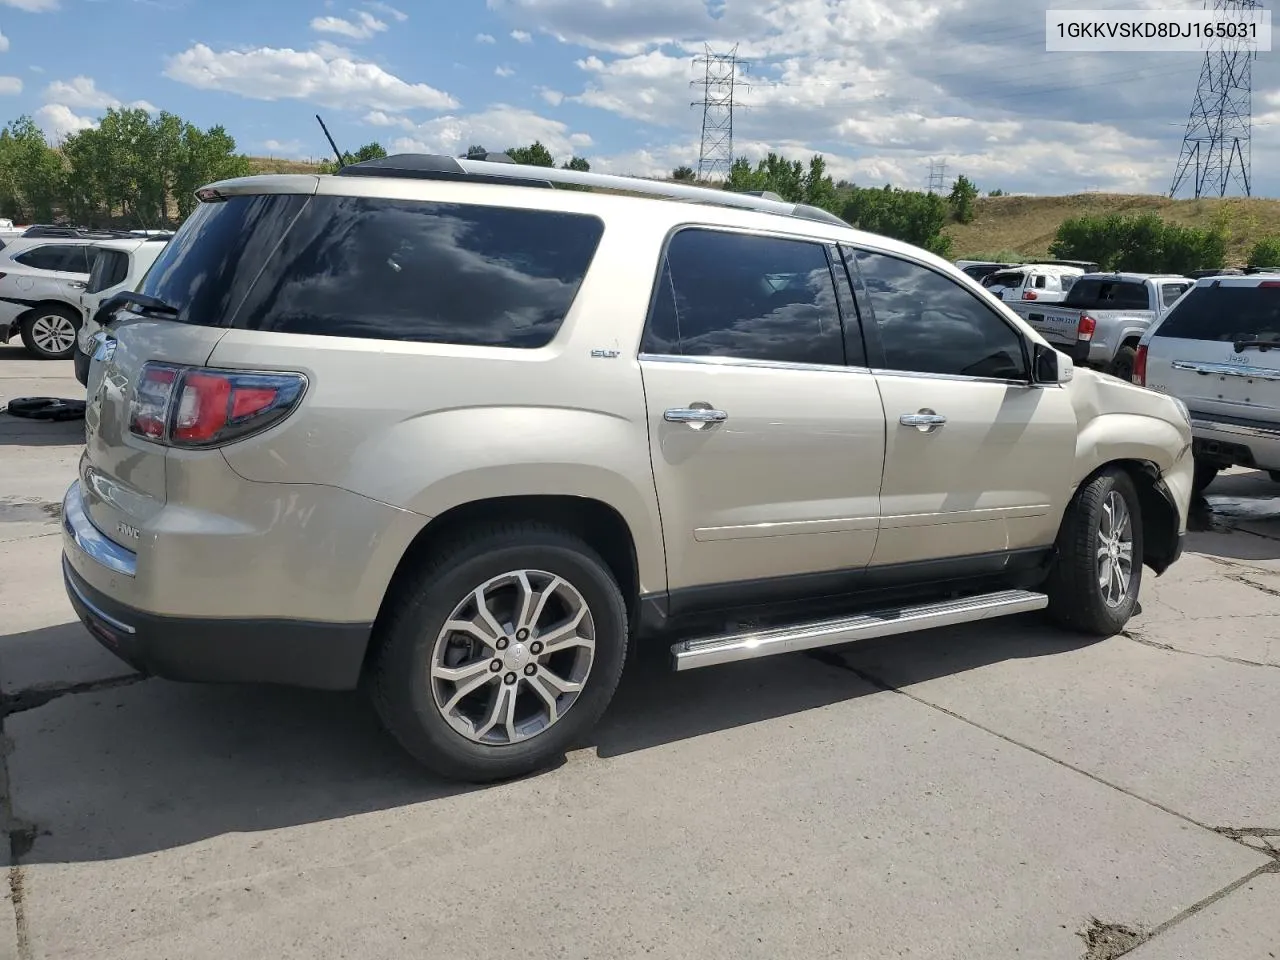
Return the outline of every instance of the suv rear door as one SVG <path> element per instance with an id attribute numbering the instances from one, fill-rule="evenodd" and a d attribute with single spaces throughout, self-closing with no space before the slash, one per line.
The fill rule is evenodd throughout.
<path id="1" fill-rule="evenodd" d="M 819 241 L 687 226 L 668 240 L 640 355 L 648 412 L 652 459 L 665 541 L 673 614 L 697 606 L 724 606 L 842 589 L 867 566 L 875 547 L 884 444 L 884 415 L 875 381 L 866 368 L 847 282 L 839 300 L 830 265 L 836 250 Z M 842 319 L 853 326 L 848 338 Z"/>

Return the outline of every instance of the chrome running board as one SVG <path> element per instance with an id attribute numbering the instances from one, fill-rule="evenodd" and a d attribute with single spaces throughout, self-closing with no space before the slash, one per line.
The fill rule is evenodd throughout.
<path id="1" fill-rule="evenodd" d="M 1045 609 L 1049 602 L 1047 595 L 1021 590 L 1008 590 L 920 605 L 870 611 L 859 615 L 782 627 L 682 641 L 671 648 L 674 670 L 684 671 L 742 660 L 800 651 L 978 621 Z"/>

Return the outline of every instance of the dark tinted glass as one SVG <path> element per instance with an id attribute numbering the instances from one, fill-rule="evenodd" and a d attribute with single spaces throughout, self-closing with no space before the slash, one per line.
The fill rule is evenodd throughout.
<path id="1" fill-rule="evenodd" d="M 17 262 L 34 269 L 78 273 L 89 273 L 85 245 L 44 245 L 19 254 L 13 258 Z"/>
<path id="2" fill-rule="evenodd" d="M 595 217 L 546 211 L 366 198 L 316 197 L 304 210 L 236 317 L 236 327 L 283 332 L 485 346 L 536 348 L 549 343 L 560 327 L 585 276 L 603 232 L 603 223 Z"/>
<path id="3" fill-rule="evenodd" d="M 1004 379 L 1026 379 L 1022 342 L 1015 330 L 969 292 L 950 279 L 924 267 L 886 255 L 860 251 L 855 255 L 868 295 L 885 355 L 885 368 L 893 370 Z"/>
<path id="4" fill-rule="evenodd" d="M 127 277 L 129 262 L 128 255 L 121 251 L 104 249 L 97 252 L 86 288 L 86 293 L 97 293 L 123 282 Z"/>
<path id="5" fill-rule="evenodd" d="M 843 366 L 845 359 L 841 326 L 831 271 L 823 245 L 809 242 L 692 229 L 680 231 L 672 238 L 658 283 L 645 349 L 651 352 Z"/>
<path id="6" fill-rule="evenodd" d="M 1187 294 L 1170 312 L 1155 333 L 1154 337 L 1227 342 L 1255 339 L 1280 339 L 1280 287 L 1254 286 L 1223 286 L 1217 288 L 1199 286 Z"/>
<path id="7" fill-rule="evenodd" d="M 1104 310 L 1112 309 L 1135 310 L 1150 310 L 1149 296 L 1145 284 L 1140 282 L 1097 279 L 1081 279 L 1074 284 L 1065 300 L 1063 305 L 1069 308 Z"/>
<path id="8" fill-rule="evenodd" d="M 1168 307 L 1175 303 L 1184 292 L 1189 288 L 1190 284 L 1165 284 L 1162 288 L 1161 294 L 1164 306 Z"/>

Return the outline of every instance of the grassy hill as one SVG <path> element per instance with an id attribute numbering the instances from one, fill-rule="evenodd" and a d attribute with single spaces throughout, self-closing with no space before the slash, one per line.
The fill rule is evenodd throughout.
<path id="1" fill-rule="evenodd" d="M 256 157 L 249 157 L 253 175 L 270 174 L 284 174 L 313 173 L 318 172 L 319 165 L 310 163 L 306 161 L 296 161 L 276 158 Z"/>
<path id="2" fill-rule="evenodd" d="M 1229 261 L 1243 263 L 1253 243 L 1264 236 L 1280 236 L 1280 200 L 1252 198 L 1175 200 L 1153 195 L 1114 195 L 1093 193 L 1070 196 L 984 198 L 978 201 L 973 223 L 949 225 L 945 231 L 954 238 L 954 258 L 977 259 L 1012 253 L 1027 257 L 1045 257 L 1059 225 L 1066 219 L 1083 215 L 1136 214 L 1154 213 L 1179 225 L 1209 228 L 1221 223 L 1229 234 Z"/>

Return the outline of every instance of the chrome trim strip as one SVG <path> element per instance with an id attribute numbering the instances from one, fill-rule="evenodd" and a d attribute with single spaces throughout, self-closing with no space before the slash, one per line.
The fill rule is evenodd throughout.
<path id="1" fill-rule="evenodd" d="M 1193 416 L 1192 423 L 1193 430 L 1205 430 L 1237 436 L 1266 440 L 1280 440 L 1280 424 L 1274 429 L 1269 429 L 1194 418 Z"/>
<path id="2" fill-rule="evenodd" d="M 747 525 L 695 528 L 694 537 L 697 542 L 717 542 L 729 540 L 855 532 L 874 532 L 879 524 L 879 517 L 872 516 L 798 521 L 778 521 Z"/>
<path id="3" fill-rule="evenodd" d="M 1280 369 L 1264 368 L 1247 365 L 1228 364 L 1207 362 L 1203 363 L 1175 360 L 1170 363 L 1173 369 L 1197 373 L 1203 375 L 1215 375 L 1246 379 L 1270 381 L 1280 381 Z"/>
<path id="4" fill-rule="evenodd" d="M 79 479 L 69 488 L 63 502 L 63 528 L 81 551 L 92 560 L 113 571 L 131 577 L 136 576 L 136 553 L 130 551 L 108 539 L 93 523 L 84 506 L 84 499 Z"/>
<path id="5" fill-rule="evenodd" d="M 864 367 L 813 364 L 728 357 L 708 356 L 694 356 L 639 353 L 638 360 L 646 362 L 675 363 L 733 367 L 737 367 L 814 372 L 826 372 L 871 374 L 871 369 Z"/>
<path id="6" fill-rule="evenodd" d="M 77 585 L 71 575 L 66 575 L 65 580 L 67 585 L 74 593 L 76 597 L 94 616 L 115 629 L 130 635 L 136 635 L 135 628 L 107 614 L 85 596 L 83 592 Z M 63 561 L 64 567 L 69 567 L 68 562 L 64 556 Z"/>
<path id="7" fill-rule="evenodd" d="M 897 377 L 911 379 L 918 379 L 1010 385 L 1023 387 L 1046 386 L 1046 384 L 1038 384 L 1028 380 L 1016 380 L 1001 378 L 994 378 L 912 371 L 903 371 L 888 369 L 872 368 L 871 372 L 878 377 Z M 1057 386 L 1061 384 L 1047 384 L 1049 386 Z"/>
<path id="8" fill-rule="evenodd" d="M 677 643 L 671 648 L 674 670 L 683 671 L 748 659 L 837 645 L 863 639 L 884 637 L 1046 609 L 1049 601 L 1047 595 L 1018 590 L 1009 590 L 957 600 L 878 611 L 860 615 L 788 627 L 711 637 Z"/>

